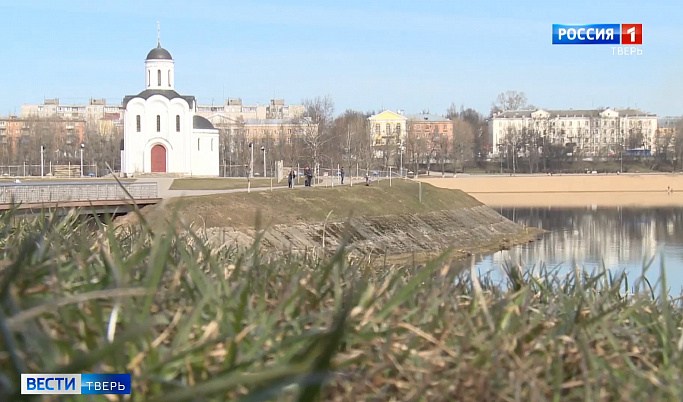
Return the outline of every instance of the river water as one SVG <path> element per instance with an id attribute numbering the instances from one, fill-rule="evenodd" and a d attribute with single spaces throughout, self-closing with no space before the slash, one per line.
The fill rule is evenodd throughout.
<path id="1" fill-rule="evenodd" d="M 614 272 L 625 271 L 629 277 L 630 286 L 641 276 L 644 264 L 652 264 L 645 275 L 653 287 L 658 288 L 662 263 L 665 267 L 667 286 L 671 295 L 683 295 L 683 208 L 638 208 L 616 207 L 606 208 L 585 207 L 581 208 L 494 208 L 501 214 L 519 224 L 542 228 L 549 231 L 539 240 L 490 255 L 474 257 L 475 267 L 480 274 L 490 273 L 493 278 L 502 278 L 501 266 L 515 262 L 527 270 L 537 270 L 543 265 L 557 270 L 560 275 L 568 274 L 576 265 L 589 271 L 604 266 Z"/>

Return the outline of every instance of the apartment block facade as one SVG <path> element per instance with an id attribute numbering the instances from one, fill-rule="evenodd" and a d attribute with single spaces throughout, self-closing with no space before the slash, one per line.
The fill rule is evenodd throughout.
<path id="1" fill-rule="evenodd" d="M 303 116 L 305 112 L 304 105 L 287 105 L 284 99 L 271 99 L 268 105 L 244 105 L 241 98 L 226 99 L 225 104 L 221 105 L 205 105 L 199 104 L 197 107 L 197 114 L 210 120 L 213 116 L 218 115 L 226 118 L 233 119 L 241 118 L 245 120 L 250 119 L 258 119 L 262 120 L 269 119 L 291 119 Z"/>
<path id="2" fill-rule="evenodd" d="M 36 160 L 35 156 L 40 153 L 40 147 L 43 146 L 50 157 L 56 160 L 74 158 L 78 151 L 80 144 L 84 140 L 86 121 L 82 119 L 65 119 L 54 116 L 50 118 L 40 118 L 36 117 L 26 118 L 12 116 L 0 118 L 0 164 L 8 164 Z"/>
<path id="3" fill-rule="evenodd" d="M 502 112 L 492 117 L 489 122 L 489 134 L 493 145 L 491 155 L 497 155 L 501 152 L 505 152 L 506 147 L 512 143 L 529 141 L 529 137 L 539 142 L 535 145 L 550 144 L 570 147 L 576 152 L 586 156 L 596 156 L 601 155 L 612 156 L 626 149 L 637 149 L 646 152 L 656 152 L 656 137 L 658 126 L 657 115 L 634 109 L 606 108 L 590 110 L 551 110 L 539 109 Z"/>

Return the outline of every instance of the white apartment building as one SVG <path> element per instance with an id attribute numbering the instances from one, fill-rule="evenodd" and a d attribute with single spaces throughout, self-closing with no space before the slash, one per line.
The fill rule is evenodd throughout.
<path id="1" fill-rule="evenodd" d="M 656 151 L 655 143 L 658 124 L 657 116 L 637 109 L 606 108 L 590 110 L 548 110 L 540 109 L 502 112 L 492 117 L 489 122 L 489 134 L 492 141 L 492 155 L 497 155 L 507 144 L 526 140 L 526 134 L 535 134 L 542 142 L 538 146 L 542 146 L 543 142 L 547 143 L 574 146 L 574 150 L 586 156 L 613 155 L 624 149 L 631 148 Z M 638 138 L 638 144 L 633 144 L 633 138 Z"/>
<path id="2" fill-rule="evenodd" d="M 252 119 L 290 119 L 303 116 L 305 109 L 303 105 L 286 105 L 284 99 L 271 99 L 269 105 L 244 105 L 241 99 L 227 99 L 224 105 L 197 105 L 197 114 L 210 120 L 214 119 L 218 115 L 224 118 L 231 119 L 235 119 L 242 118 L 243 120 Z"/>
<path id="3" fill-rule="evenodd" d="M 67 104 L 61 103 L 58 97 L 53 99 L 45 99 L 43 104 L 25 104 L 21 106 L 21 118 L 28 118 L 35 117 L 44 118 L 57 116 L 66 119 L 79 119 L 89 121 L 102 119 L 106 117 L 118 119 L 122 117 L 124 109 L 121 104 L 108 105 L 105 99 L 90 99 L 87 104 Z"/>

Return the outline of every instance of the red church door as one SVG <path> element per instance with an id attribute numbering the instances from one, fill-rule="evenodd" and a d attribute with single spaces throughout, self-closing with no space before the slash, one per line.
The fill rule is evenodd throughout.
<path id="1" fill-rule="evenodd" d="M 166 172 L 167 160 L 167 155 L 166 148 L 159 144 L 153 146 L 151 150 L 151 172 L 160 173 Z"/>

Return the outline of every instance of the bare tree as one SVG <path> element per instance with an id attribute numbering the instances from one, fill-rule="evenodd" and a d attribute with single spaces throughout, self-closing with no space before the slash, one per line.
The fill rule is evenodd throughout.
<path id="1" fill-rule="evenodd" d="M 332 100 L 329 96 L 323 97 L 316 97 L 312 99 L 304 99 L 302 102 L 306 110 L 304 117 L 298 120 L 302 130 L 302 139 L 310 151 L 314 166 L 318 166 L 320 159 L 320 153 L 324 145 L 331 140 L 331 132 L 330 127 L 334 110 L 334 104 Z"/>
<path id="2" fill-rule="evenodd" d="M 491 108 L 491 115 L 501 112 L 511 110 L 529 110 L 535 108 L 527 102 L 527 98 L 524 92 L 518 92 L 513 90 L 509 90 L 499 94 L 496 99 Z"/>
<path id="3" fill-rule="evenodd" d="M 474 127 L 468 122 L 458 118 L 453 119 L 453 146 L 455 158 L 460 160 L 462 171 L 464 172 L 466 160 L 472 159 L 475 148 L 475 136 Z"/>

